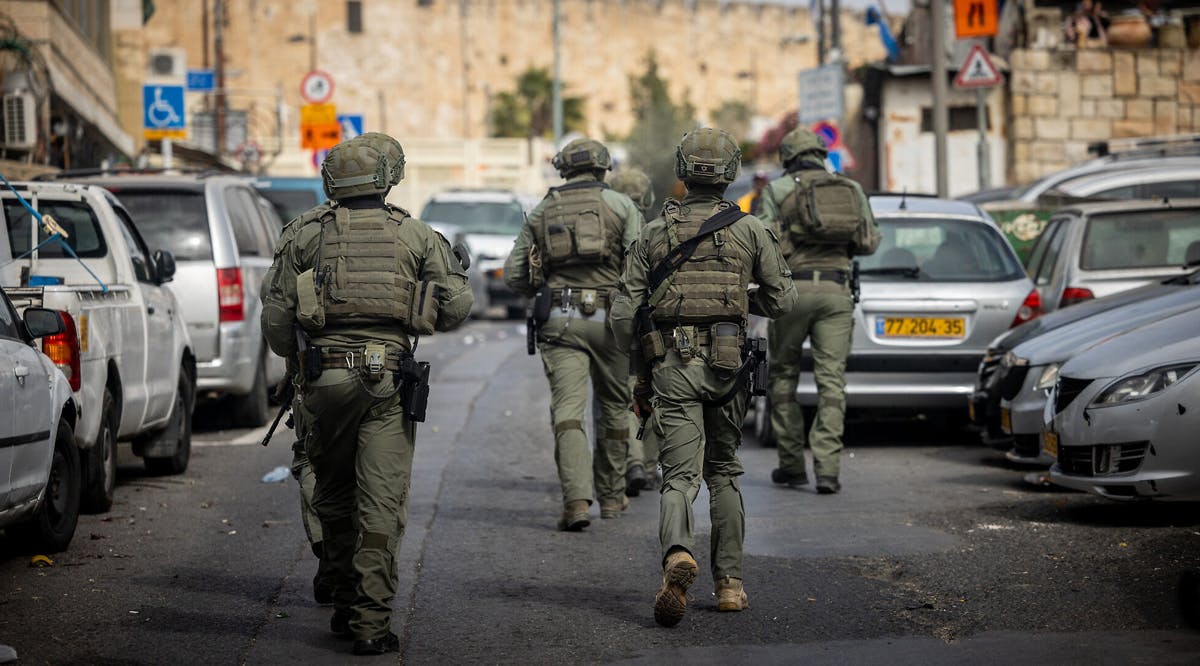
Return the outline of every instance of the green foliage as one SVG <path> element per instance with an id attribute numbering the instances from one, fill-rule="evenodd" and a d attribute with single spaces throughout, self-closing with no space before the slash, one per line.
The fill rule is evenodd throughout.
<path id="1" fill-rule="evenodd" d="M 675 151 L 682 136 L 695 126 L 695 108 L 687 101 L 677 104 L 672 100 L 665 81 L 660 77 L 656 60 L 652 54 L 647 59 L 646 70 L 640 75 L 630 78 L 630 92 L 635 120 L 633 128 L 627 140 L 629 162 L 647 173 L 654 185 L 657 201 L 661 202 L 668 196 L 672 195 L 677 185 L 675 174 Z"/>
<path id="2" fill-rule="evenodd" d="M 517 77 L 515 90 L 498 93 L 493 99 L 491 117 L 492 135 L 496 137 L 531 138 L 536 137 L 553 138 L 553 79 L 546 68 L 529 68 Z M 582 130 L 585 122 L 584 109 L 585 97 L 563 95 L 563 114 L 564 132 Z"/>
<path id="3" fill-rule="evenodd" d="M 749 107 L 743 102 L 731 100 L 726 100 L 711 114 L 713 126 L 728 132 L 741 142 L 749 132 L 752 113 Z"/>

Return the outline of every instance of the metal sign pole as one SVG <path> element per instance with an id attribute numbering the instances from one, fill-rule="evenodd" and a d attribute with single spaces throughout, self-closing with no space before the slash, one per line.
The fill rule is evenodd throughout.
<path id="1" fill-rule="evenodd" d="M 933 0 L 931 4 L 932 40 L 933 117 L 934 123 L 935 145 L 936 190 L 938 197 L 948 197 L 947 145 L 946 140 L 948 131 L 947 86 L 947 75 L 945 45 L 945 34 L 947 26 L 945 11 L 945 0 Z"/>
<path id="2" fill-rule="evenodd" d="M 977 151 L 978 167 L 978 189 L 982 190 L 989 189 L 991 180 L 990 173 L 990 148 L 988 138 L 988 127 L 987 88 L 978 88 L 976 92 L 977 96 L 977 122 L 979 133 L 979 139 Z"/>

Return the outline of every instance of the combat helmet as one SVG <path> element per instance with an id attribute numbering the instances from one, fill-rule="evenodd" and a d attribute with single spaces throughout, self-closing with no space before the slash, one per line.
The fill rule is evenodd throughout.
<path id="1" fill-rule="evenodd" d="M 601 143 L 592 139 L 583 138 L 570 141 L 552 160 L 552 164 L 562 177 L 576 172 L 596 169 L 603 170 L 611 170 L 612 162 L 608 149 Z"/>
<path id="2" fill-rule="evenodd" d="M 735 180 L 740 163 L 741 151 L 737 144 L 729 133 L 715 128 L 699 128 L 686 134 L 678 145 L 676 156 L 676 177 L 688 184 L 729 184 Z"/>
<path id="3" fill-rule="evenodd" d="M 383 133 L 370 132 L 340 143 L 329 151 L 321 166 L 324 190 L 329 199 L 337 200 L 375 194 L 385 194 L 403 178 L 405 161 L 403 149 L 397 140 Z"/>
<path id="4" fill-rule="evenodd" d="M 655 204 L 655 194 L 652 182 L 646 173 L 636 168 L 623 168 L 612 175 L 608 180 L 609 185 L 616 191 L 629 196 L 644 214 Z"/>
<path id="5" fill-rule="evenodd" d="M 807 128 L 797 127 L 786 134 L 781 141 L 779 147 L 780 162 L 785 165 L 797 158 L 808 154 L 817 159 L 822 161 L 828 156 L 828 149 L 823 139 Z"/>

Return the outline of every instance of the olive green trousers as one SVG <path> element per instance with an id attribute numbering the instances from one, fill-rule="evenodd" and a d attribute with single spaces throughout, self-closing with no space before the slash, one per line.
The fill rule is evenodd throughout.
<path id="1" fill-rule="evenodd" d="M 714 371 L 700 358 L 684 360 L 673 349 L 653 369 L 653 426 L 659 446 L 659 459 L 663 473 L 660 504 L 660 544 L 663 561 L 672 550 L 683 549 L 693 553 L 695 523 L 693 509 L 702 478 L 709 491 L 712 531 L 710 539 L 711 568 L 714 580 L 727 576 L 741 579 L 745 525 L 744 506 L 737 479 L 744 471 L 736 453 L 741 441 L 741 428 L 747 405 L 747 394 L 743 389 L 729 402 L 720 406 L 704 405 L 727 394 L 734 385 L 735 371 Z"/>
<path id="2" fill-rule="evenodd" d="M 628 416 L 631 400 L 628 378 L 628 355 L 619 350 L 604 320 L 597 313 L 592 320 L 579 316 L 551 318 L 543 327 L 540 352 L 550 389 L 550 412 L 555 442 L 555 459 L 562 488 L 562 502 L 597 499 L 603 502 L 622 502 L 624 495 L 624 478 L 630 421 Z M 589 380 L 600 408 L 593 419 L 596 442 L 594 456 L 583 426 L 583 419 L 589 398 L 588 385 Z"/>
<path id="3" fill-rule="evenodd" d="M 769 323 L 769 380 L 771 403 L 771 426 L 778 443 L 779 466 L 784 472 L 798 476 L 806 474 L 803 452 L 806 437 L 804 416 L 795 394 L 800 375 L 803 344 L 809 338 L 814 362 L 814 377 L 818 392 L 818 405 L 813 425 L 807 439 L 812 453 L 815 476 L 835 477 L 839 475 L 845 412 L 845 367 L 852 343 L 854 305 L 848 289 L 822 283 L 819 290 L 809 285 L 797 290 L 797 301 L 792 311 Z"/>
<path id="4" fill-rule="evenodd" d="M 315 479 L 312 505 L 320 518 L 325 556 L 333 570 L 334 608 L 350 612 L 350 628 L 358 640 L 382 638 L 390 630 L 391 605 L 398 583 L 396 556 L 407 521 L 407 501 L 414 450 L 414 426 L 403 413 L 400 397 L 393 387 L 392 373 L 385 371 L 380 379 L 371 379 L 363 370 L 325 369 L 319 379 L 305 383 L 303 399 L 298 406 L 309 429 L 305 443 Z"/>
<path id="5" fill-rule="evenodd" d="M 303 437 L 298 427 L 298 439 L 293 445 L 293 459 L 291 467 L 292 474 L 299 484 L 301 518 L 310 544 L 316 544 L 322 541 L 322 535 L 320 521 L 312 505 L 312 500 L 315 490 L 316 478 L 308 457 Z"/>

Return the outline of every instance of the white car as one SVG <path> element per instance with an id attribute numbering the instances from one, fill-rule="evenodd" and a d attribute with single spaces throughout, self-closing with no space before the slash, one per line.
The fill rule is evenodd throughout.
<path id="1" fill-rule="evenodd" d="M 1043 447 L 1057 461 L 1050 470 L 1053 483 L 1119 500 L 1149 498 L 1200 499 L 1200 451 L 1196 441 L 1200 426 L 1200 336 L 1200 309 L 1170 316 L 1110 338 L 1071 358 L 1060 369 L 1058 381 L 1046 405 Z"/>
<path id="2" fill-rule="evenodd" d="M 23 321 L 5 294 L 0 297 L 0 416 L 0 509 L 0 526 L 10 538 L 14 537 L 44 552 L 58 552 L 67 548 L 74 534 L 79 513 L 82 481 L 80 453 L 73 437 L 77 411 L 66 375 L 32 343 L 37 338 L 54 336 L 56 343 L 79 346 L 74 332 L 64 330 L 64 321 L 56 311 L 39 308 L 25 309 Z"/>

